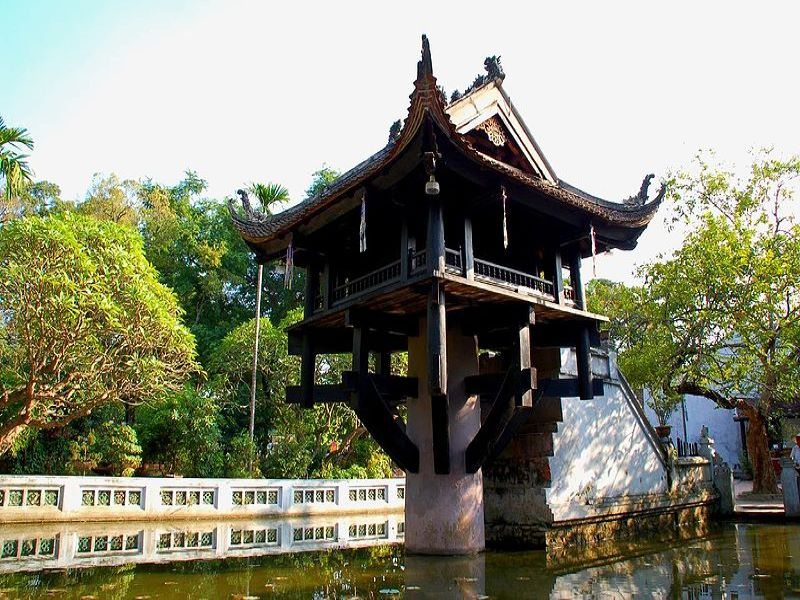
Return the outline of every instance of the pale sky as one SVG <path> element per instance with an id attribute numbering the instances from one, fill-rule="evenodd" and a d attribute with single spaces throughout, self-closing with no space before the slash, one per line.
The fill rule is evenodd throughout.
<path id="1" fill-rule="evenodd" d="M 435 75 L 448 92 L 466 87 L 483 69 L 484 56 L 499 54 L 506 73 L 505 88 L 559 177 L 596 195 L 618 201 L 637 192 L 644 175 L 652 171 L 658 178 L 688 163 L 700 148 L 713 148 L 722 159 L 746 163 L 748 148 L 769 145 L 786 154 L 799 153 L 798 28 L 800 4 L 794 2 L 415 2 L 311 2 L 155 1 L 0 1 L 0 58 L 0 113 L 9 125 L 27 127 L 37 144 L 30 160 L 37 178 L 59 183 L 66 198 L 82 198 L 94 172 L 173 183 L 189 168 L 209 181 L 209 196 L 223 198 L 250 181 L 275 181 L 286 185 L 299 201 L 312 173 L 324 163 L 344 171 L 385 145 L 390 123 L 406 114 L 423 32 L 430 36 Z M 635 251 L 597 257 L 597 275 L 631 282 L 633 269 L 678 242 L 657 217 Z"/>

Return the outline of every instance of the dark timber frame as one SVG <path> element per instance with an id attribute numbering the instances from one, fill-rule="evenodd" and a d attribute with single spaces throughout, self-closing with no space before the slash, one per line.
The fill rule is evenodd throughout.
<path id="1" fill-rule="evenodd" d="M 475 472 L 494 458 L 535 411 L 541 398 L 571 396 L 588 399 L 603 393 L 601 380 L 591 378 L 591 348 L 599 344 L 598 325 L 604 318 L 586 311 L 580 263 L 596 249 L 632 248 L 654 214 L 665 192 L 663 185 L 654 201 L 648 201 L 649 175 L 637 195 L 620 204 L 603 200 L 559 180 L 524 126 L 510 135 L 500 114 L 474 116 L 471 128 L 456 129 L 449 110 L 459 110 L 461 100 L 447 107 L 435 81 L 428 41 L 425 36 L 407 117 L 399 130 L 394 130 L 386 147 L 347 173 L 317 195 L 281 213 L 267 216 L 258 214 L 243 200 L 244 214 L 231 203 L 233 223 L 261 261 L 281 257 L 291 242 L 295 264 L 306 269 L 304 319 L 289 329 L 289 354 L 301 356 L 300 385 L 287 388 L 287 401 L 310 409 L 315 403 L 348 402 L 372 436 L 398 465 L 410 472 L 419 471 L 420 451 L 411 441 L 396 410 L 399 403 L 420 396 L 418 379 L 391 374 L 392 353 L 406 351 L 425 320 L 427 384 L 433 431 L 433 464 L 435 473 L 450 473 L 449 393 L 459 382 L 448 382 L 447 332 L 454 329 L 477 337 L 479 348 L 499 353 L 504 365 L 500 372 L 483 372 L 464 381 L 466 394 L 483 396 L 486 411 L 480 429 L 466 450 L 467 471 Z M 536 349 L 567 346 L 576 348 L 577 379 L 537 376 Z M 332 353 L 351 353 L 353 369 L 343 374 L 341 383 L 318 385 L 315 380 L 316 357 Z M 504 76 L 493 71 L 466 95 L 498 92 L 500 102 L 522 122 L 500 87 Z M 476 126 L 493 119 L 500 138 L 487 138 Z M 363 225 L 368 242 L 365 253 L 360 242 Z"/>

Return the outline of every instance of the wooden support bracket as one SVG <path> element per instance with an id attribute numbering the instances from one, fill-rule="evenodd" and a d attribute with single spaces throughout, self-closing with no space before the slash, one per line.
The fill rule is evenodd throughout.
<path id="1" fill-rule="evenodd" d="M 356 391 L 350 392 L 350 404 L 364 426 L 373 438 L 394 462 L 407 472 L 415 473 L 419 472 L 419 451 L 416 445 L 409 438 L 404 428 L 396 419 L 389 404 L 383 398 L 371 377 L 361 377 L 359 373 L 354 373 L 353 377 L 357 380 L 350 383 L 356 383 Z"/>
<path id="2" fill-rule="evenodd" d="M 519 427 L 528 420 L 533 412 L 533 407 L 517 405 L 515 399 L 520 397 L 515 393 L 519 385 L 518 367 L 512 367 L 505 375 L 487 416 L 477 433 L 466 449 L 465 455 L 466 471 L 471 474 L 476 472 L 500 453 L 511 440 Z"/>

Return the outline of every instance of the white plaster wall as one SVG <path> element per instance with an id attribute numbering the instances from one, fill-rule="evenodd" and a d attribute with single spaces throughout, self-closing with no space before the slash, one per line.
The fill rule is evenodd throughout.
<path id="1" fill-rule="evenodd" d="M 558 424 L 558 431 L 553 435 L 554 455 L 550 460 L 552 486 L 546 490 L 547 500 L 556 521 L 588 517 L 595 513 L 594 505 L 614 499 L 666 493 L 668 488 L 666 470 L 648 434 L 626 398 L 620 385 L 613 379 L 605 382 L 605 396 L 583 401 L 576 397 L 562 399 L 563 422 Z M 573 353 L 565 349 L 562 353 L 563 370 L 568 374 L 574 364 Z M 602 372 L 598 365 L 593 365 L 593 372 Z M 610 373 L 614 375 L 614 361 Z"/>
<path id="2" fill-rule="evenodd" d="M 686 437 L 690 443 L 699 441 L 701 428 L 707 425 L 710 437 L 714 439 L 716 451 L 734 470 L 738 470 L 740 461 L 741 440 L 739 424 L 734 419 L 736 410 L 719 408 L 714 402 L 703 397 L 687 395 L 685 399 L 686 425 Z M 672 428 L 671 437 L 675 444 L 678 437 L 684 440 L 683 410 L 680 405 L 669 419 L 669 423 Z M 646 411 L 651 424 L 658 425 L 658 420 L 654 412 L 645 402 Z M 649 392 L 645 391 L 645 399 L 649 398 Z"/>

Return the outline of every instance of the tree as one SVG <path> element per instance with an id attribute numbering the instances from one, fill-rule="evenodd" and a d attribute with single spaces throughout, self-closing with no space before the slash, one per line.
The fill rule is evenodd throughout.
<path id="1" fill-rule="evenodd" d="M 205 365 L 213 348 L 228 332 L 253 314 L 256 268 L 248 249 L 232 225 L 226 206 L 222 203 L 200 198 L 207 183 L 190 170 L 177 185 L 167 186 L 148 181 L 143 182 L 139 188 L 141 207 L 141 230 L 144 238 L 146 255 L 158 272 L 160 280 L 174 291 L 186 315 L 187 325 L 196 338 L 199 361 Z"/>
<path id="2" fill-rule="evenodd" d="M 15 440 L 26 428 L 57 429 L 105 404 L 117 402 L 140 402 L 157 398 L 168 391 L 178 389 L 190 374 L 197 371 L 193 338 L 181 322 L 182 313 L 172 292 L 157 281 L 157 273 L 145 258 L 140 235 L 135 230 L 109 222 L 103 222 L 71 213 L 44 218 L 34 216 L 14 221 L 0 229 L 0 307 L 3 317 L 0 327 L 0 456 L 12 447 Z"/>
<path id="3" fill-rule="evenodd" d="M 188 477 L 218 477 L 222 475 L 223 457 L 219 410 L 216 396 L 206 387 L 200 388 L 187 384 L 183 389 L 157 402 L 150 402 L 138 408 L 135 428 L 143 449 L 144 462 L 162 464 L 165 473 L 182 475 Z"/>
<path id="4" fill-rule="evenodd" d="M 250 401 L 249 442 L 252 447 L 254 439 L 255 415 L 256 383 L 257 379 L 259 338 L 260 329 L 263 270 L 263 264 L 259 262 L 257 271 L 254 346 Z M 289 194 L 287 188 L 275 183 L 252 183 L 249 190 L 257 196 L 264 214 L 271 214 L 271 209 L 274 204 L 283 203 L 289 199 Z M 250 467 L 252 472 L 252 463 Z"/>
<path id="5" fill-rule="evenodd" d="M 2 117 L 0 115 L 0 175 L 3 179 L 5 189 L 3 202 L 0 206 L 0 223 L 7 221 L 12 213 L 14 202 L 24 185 L 32 181 L 32 173 L 26 160 L 28 156 L 22 153 L 23 147 L 33 151 L 34 143 L 25 128 L 13 127 L 6 126 Z"/>
<path id="6" fill-rule="evenodd" d="M 337 170 L 332 168 L 323 163 L 323 166 L 312 174 L 312 181 L 306 191 L 306 197 L 309 198 L 316 195 L 334 182 L 342 174 Z"/>
<path id="7" fill-rule="evenodd" d="M 684 244 L 673 256 L 643 268 L 644 286 L 627 291 L 616 304 L 606 303 L 619 324 L 620 365 L 635 383 L 671 393 L 700 395 L 723 407 L 736 409 L 749 419 L 746 444 L 754 473 L 753 491 L 773 493 L 778 489 L 768 450 L 767 420 L 779 412 L 781 404 L 797 397 L 800 387 L 800 228 L 795 220 L 794 194 L 800 172 L 800 158 L 780 160 L 765 152 L 755 155 L 748 175 L 740 179 L 732 170 L 713 166 L 701 156 L 696 173 L 679 173 L 672 181 L 670 194 L 675 220 L 690 228 Z"/>
<path id="8" fill-rule="evenodd" d="M 102 220 L 106 220 L 133 227 L 137 227 L 139 222 L 139 212 L 137 202 L 138 183 L 130 180 L 120 181 L 116 175 L 102 176 L 96 173 L 93 177 L 90 189 L 87 191 L 85 200 L 77 207 L 80 213 Z"/>

